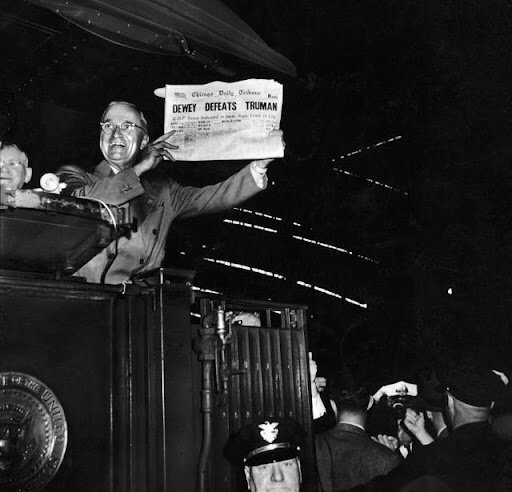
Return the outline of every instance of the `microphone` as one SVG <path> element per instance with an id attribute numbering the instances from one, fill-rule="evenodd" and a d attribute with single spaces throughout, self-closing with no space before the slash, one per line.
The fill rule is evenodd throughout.
<path id="1" fill-rule="evenodd" d="M 53 173 L 46 173 L 40 177 L 40 185 L 43 190 L 51 193 L 60 194 L 62 190 L 67 186 L 66 183 L 61 183 L 59 177 Z"/>

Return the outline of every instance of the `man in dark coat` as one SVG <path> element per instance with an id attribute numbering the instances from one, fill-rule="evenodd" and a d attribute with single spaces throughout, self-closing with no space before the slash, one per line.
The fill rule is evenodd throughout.
<path id="1" fill-rule="evenodd" d="M 105 159 L 95 169 L 93 173 L 88 173 L 76 166 L 62 166 L 56 173 L 67 186 L 66 192 L 78 197 L 98 199 L 110 205 L 130 207 L 130 214 L 138 220 L 138 230 L 128 237 L 122 237 L 102 251 L 75 273 L 91 282 L 103 282 L 112 284 L 128 282 L 131 276 L 159 267 L 164 257 L 166 241 L 170 225 L 175 218 L 184 218 L 226 210 L 246 200 L 266 187 L 266 168 L 271 160 L 254 161 L 223 182 L 201 188 L 182 186 L 173 180 L 156 179 L 149 172 L 158 166 L 164 157 L 174 160 L 171 152 L 175 147 L 166 140 L 175 132 L 168 132 L 150 143 L 147 131 L 147 123 L 142 113 L 131 103 L 114 101 L 108 105 L 101 119 L 100 148 Z"/>
<path id="2" fill-rule="evenodd" d="M 326 492 L 347 490 L 358 485 L 366 483 L 377 476 L 386 474 L 401 463 L 402 459 L 399 454 L 392 451 L 387 447 L 372 440 L 365 430 L 367 411 L 370 400 L 370 394 L 363 388 L 351 391 L 343 391 L 336 400 L 339 414 L 336 426 L 328 431 L 316 436 L 317 466 L 322 490 Z"/>

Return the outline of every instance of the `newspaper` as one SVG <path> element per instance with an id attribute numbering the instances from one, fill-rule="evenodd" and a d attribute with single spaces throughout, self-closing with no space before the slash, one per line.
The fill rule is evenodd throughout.
<path id="1" fill-rule="evenodd" d="M 180 148 L 172 151 L 175 160 L 189 161 L 228 160 L 273 158 L 284 157 L 284 146 L 280 125 L 283 92 L 281 84 L 273 80 L 251 79 L 232 83 L 214 82 L 203 85 L 165 85 L 165 116 L 164 131 L 176 130 L 169 141 Z M 163 89 L 156 89 L 155 94 L 163 97 Z"/>

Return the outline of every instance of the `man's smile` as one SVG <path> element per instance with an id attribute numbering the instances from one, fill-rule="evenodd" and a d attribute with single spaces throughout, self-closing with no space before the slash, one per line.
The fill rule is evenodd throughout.
<path id="1" fill-rule="evenodd" d="M 122 141 L 112 141 L 114 142 L 110 142 L 109 145 L 111 147 L 125 147 L 126 145 L 126 143 Z"/>

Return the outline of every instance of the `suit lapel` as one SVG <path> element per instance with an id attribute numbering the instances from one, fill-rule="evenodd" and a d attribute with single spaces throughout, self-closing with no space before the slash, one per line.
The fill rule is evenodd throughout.
<path id="1" fill-rule="evenodd" d="M 94 175 L 100 179 L 106 177 L 110 176 L 114 176 L 114 172 L 111 166 L 104 160 L 99 164 L 97 165 L 94 171 Z"/>
<path id="2" fill-rule="evenodd" d="M 129 202 L 130 211 L 130 215 L 136 218 L 139 224 L 143 222 L 147 215 L 147 211 L 145 205 L 147 198 L 146 193 L 144 193 Z M 116 175 L 115 174 L 111 166 L 104 160 L 95 168 L 94 175 L 98 178 L 103 178 L 108 177 Z"/>

